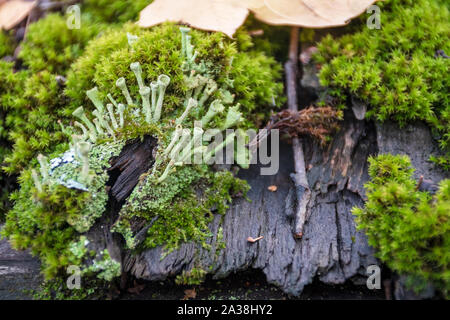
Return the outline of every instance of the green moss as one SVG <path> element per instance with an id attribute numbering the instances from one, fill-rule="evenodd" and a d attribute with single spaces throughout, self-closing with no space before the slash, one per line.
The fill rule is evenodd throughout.
<path id="1" fill-rule="evenodd" d="M 21 50 L 18 56 L 30 70 L 34 72 L 38 72 L 44 70 L 56 74 L 63 74 L 73 61 L 81 55 L 85 46 L 89 40 L 98 35 L 106 26 L 90 22 L 83 14 L 81 17 L 81 29 L 69 29 L 67 26 L 67 18 L 58 14 L 50 14 L 30 25 L 25 38 L 21 45 Z"/>
<path id="2" fill-rule="evenodd" d="M 195 268 L 195 267 L 188 271 L 183 270 L 182 274 L 178 275 L 175 280 L 175 283 L 179 285 L 199 285 L 204 282 L 205 277 L 207 273 L 206 271 L 200 268 Z"/>
<path id="3" fill-rule="evenodd" d="M 319 51 L 315 58 L 321 65 L 320 78 L 322 84 L 329 87 L 332 94 L 344 101 L 349 94 L 353 95 L 367 102 L 371 107 L 366 116 L 382 121 L 392 119 L 402 124 L 415 120 L 425 120 L 434 131 L 443 149 L 449 150 L 450 134 L 450 109 L 449 97 L 450 91 L 449 60 L 435 56 L 436 50 L 450 51 L 448 39 L 450 35 L 450 14 L 448 4 L 440 0 L 391 0 L 376 4 L 381 6 L 381 30 L 371 30 L 361 23 L 359 31 L 334 39 L 330 36 L 324 38 L 318 46 Z"/>
<path id="4" fill-rule="evenodd" d="M 8 55 L 12 55 L 14 50 L 13 42 L 11 37 L 8 33 L 4 31 L 0 31 L 0 58 L 1 58 Z"/>
<path id="5" fill-rule="evenodd" d="M 81 9 L 83 13 L 86 13 L 94 19 L 98 21 L 110 23 L 121 23 L 129 21 L 134 21 L 138 18 L 139 12 L 152 2 L 152 0 L 84 0 Z"/>
<path id="6" fill-rule="evenodd" d="M 69 73 L 66 93 L 71 99 L 70 104 L 73 110 L 80 105 L 88 104 L 84 91 L 95 85 L 103 92 L 110 92 L 114 97 L 121 96 L 121 91 L 115 87 L 115 82 L 118 77 L 124 76 L 128 83 L 134 83 L 134 75 L 129 72 L 129 64 L 138 60 L 143 67 L 146 79 L 155 79 L 161 74 L 171 74 L 171 84 L 166 96 L 167 110 L 173 110 L 180 105 L 180 98 L 186 90 L 181 67 L 183 60 L 180 52 L 172 49 L 181 47 L 181 40 L 177 27 L 172 24 L 167 24 L 147 30 L 138 29 L 136 25 L 126 24 L 122 30 L 113 30 L 88 45 L 85 55 L 76 62 Z M 241 110 L 247 113 L 263 113 L 265 117 L 269 115 L 267 109 L 263 112 L 264 108 L 272 104 L 274 99 L 277 103 L 283 100 L 282 95 L 283 86 L 280 82 L 281 66 L 260 52 L 253 51 L 237 52 L 236 44 L 220 33 L 208 33 L 191 30 L 192 40 L 198 53 L 198 60 L 207 58 L 210 77 L 217 77 L 219 87 L 235 93 L 235 102 L 241 104 Z M 135 50 L 128 50 L 127 32 L 137 35 L 139 39 L 133 46 Z M 138 85 L 131 85 L 129 89 L 132 96 L 136 96 L 138 92 Z"/>
<path id="7" fill-rule="evenodd" d="M 38 289 L 33 292 L 31 292 L 34 300 L 84 300 L 91 299 L 93 300 L 106 299 L 110 286 L 110 282 L 109 282 L 95 278 L 84 279 L 80 288 L 81 289 L 68 289 L 65 279 L 60 278 L 44 281 Z"/>
<path id="8" fill-rule="evenodd" d="M 432 282 L 439 289 L 447 295 L 450 288 L 450 259 L 449 255 L 450 249 L 450 180 L 442 180 L 439 185 L 439 190 L 433 198 L 429 193 L 416 190 L 417 183 L 413 178 L 413 170 L 408 156 L 381 155 L 375 158 L 369 158 L 369 172 L 371 180 L 365 185 L 367 192 L 367 201 L 364 208 L 354 208 L 353 212 L 356 216 L 356 221 L 359 229 L 365 230 L 370 245 L 377 249 L 377 256 L 393 270 L 401 274 L 405 274 L 414 278 Z"/>
<path id="9" fill-rule="evenodd" d="M 27 170 L 23 172 L 20 178 L 21 189 L 10 196 L 15 203 L 14 208 L 8 213 L 5 225 L 1 232 L 1 236 L 9 238 L 13 248 L 21 250 L 30 248 L 32 253 L 40 258 L 43 272 L 46 278 L 53 278 L 64 268 L 70 265 L 79 265 L 81 261 L 78 256 L 71 252 L 71 243 L 77 240 L 77 234 L 74 228 L 69 225 L 66 218 L 69 215 L 78 215 L 85 201 L 89 198 L 89 194 L 59 186 L 50 189 L 46 187 L 39 193 L 35 187 L 31 178 L 31 172 Z"/>
<path id="10" fill-rule="evenodd" d="M 82 29 L 68 29 L 66 25 L 66 18 L 57 14 L 49 14 L 48 16 L 30 25 L 27 36 L 21 45 L 20 57 L 27 69 L 14 73 L 12 64 L 0 62 L 0 72 L 6 83 L 0 84 L 0 106 L 7 113 L 4 127 L 8 129 L 2 131 L 2 135 L 8 135 L 8 142 L 13 145 L 13 150 L 7 154 L 4 170 L 9 174 L 18 173 L 29 164 L 30 160 L 40 152 L 47 153 L 55 151 L 59 145 L 66 140 L 65 136 L 60 132 L 57 120 L 68 114 L 63 111 L 68 100 L 63 94 L 63 85 L 59 83 L 57 76 L 66 76 L 67 69 L 73 61 L 81 55 L 88 40 L 98 35 L 105 26 L 92 23 L 82 15 Z"/>

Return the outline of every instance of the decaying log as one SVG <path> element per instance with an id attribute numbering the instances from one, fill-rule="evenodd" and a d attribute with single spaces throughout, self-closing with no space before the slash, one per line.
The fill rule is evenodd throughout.
<path id="1" fill-rule="evenodd" d="M 412 124 L 405 129 L 391 123 L 380 125 L 365 121 L 359 121 L 347 111 L 341 128 L 330 145 L 324 149 L 311 139 L 305 139 L 305 158 L 308 178 L 311 188 L 311 199 L 307 209 L 308 219 L 302 239 L 296 240 L 292 237 L 296 202 L 292 195 L 296 189 L 289 175 L 294 169 L 292 161 L 292 147 L 283 143 L 280 150 L 280 171 L 275 176 L 261 176 L 258 165 L 240 171 L 239 176 L 247 180 L 251 186 L 248 196 L 251 200 L 237 199 L 224 217 L 217 215 L 211 225 L 213 237 L 207 241 L 213 246 L 210 252 L 195 243 L 185 243 L 162 259 L 163 248 L 159 247 L 136 254 L 122 251 L 123 241 L 119 235 L 109 233 L 109 226 L 116 220 L 117 208 L 110 208 L 88 233 L 88 237 L 101 252 L 106 246 L 114 259 L 122 261 L 124 271 L 140 279 L 162 280 L 194 267 L 205 269 L 216 278 L 222 278 L 232 273 L 248 269 L 262 269 L 269 282 L 277 285 L 285 292 L 297 295 L 315 278 L 325 283 L 335 284 L 350 280 L 365 282 L 367 265 L 377 263 L 363 233 L 356 231 L 350 210 L 354 206 L 362 206 L 364 197 L 363 184 L 368 180 L 367 167 L 367 157 L 372 154 L 389 152 L 409 154 L 416 169 L 416 179 L 421 175 L 435 183 L 448 176 L 426 160 L 431 154 L 438 155 L 439 150 L 427 127 L 421 123 Z M 4 239 L 0 244 L 0 287 L 0 298 L 11 297 L 24 297 L 21 290 L 31 288 L 27 277 L 38 278 L 37 261 L 22 253 L 11 261 L 9 245 Z M 222 228 L 225 248 L 216 254 L 216 245 L 218 230 Z M 246 238 L 264 236 L 258 242 L 250 243 Z M 274 184 L 278 189 L 274 192 L 266 189 Z"/>
<path id="2" fill-rule="evenodd" d="M 260 166 L 256 165 L 247 170 L 241 170 L 239 176 L 248 181 L 251 186 L 248 196 L 252 202 L 237 198 L 224 217 L 217 215 L 211 225 L 211 230 L 214 235 L 208 242 L 212 248 L 209 252 L 196 243 L 185 243 L 161 260 L 164 249 L 160 247 L 138 253 L 125 253 L 123 257 L 124 270 L 141 279 L 154 280 L 162 280 L 194 267 L 202 268 L 212 274 L 214 278 L 221 278 L 238 271 L 252 268 L 262 270 L 266 275 L 268 281 L 277 285 L 288 293 L 298 295 L 304 287 L 316 277 L 326 283 L 342 283 L 359 275 L 365 276 L 367 266 L 376 262 L 363 234 L 356 231 L 350 210 L 355 205 L 362 206 L 364 194 L 363 183 L 368 180 L 367 169 L 367 157 L 376 152 L 376 138 L 373 126 L 363 121 L 358 121 L 348 112 L 342 128 L 337 134 L 333 142 L 324 150 L 314 141 L 305 138 L 305 160 L 309 169 L 307 173 L 311 188 L 311 199 L 306 209 L 308 221 L 305 225 L 303 239 L 297 240 L 292 237 L 292 231 L 295 226 L 296 201 L 292 194 L 296 190 L 289 174 L 294 170 L 291 146 L 286 144 L 281 145 L 280 171 L 275 176 L 260 176 Z M 217 238 L 220 227 L 223 231 L 223 240 L 227 247 L 216 254 Z M 248 237 L 263 236 L 259 241 L 252 243 L 248 242 Z M 266 188 L 276 184 L 278 191 L 272 192 Z"/>

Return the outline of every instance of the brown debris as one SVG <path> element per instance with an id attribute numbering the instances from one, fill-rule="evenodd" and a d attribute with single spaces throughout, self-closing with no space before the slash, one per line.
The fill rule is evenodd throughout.
<path id="1" fill-rule="evenodd" d="M 248 237 L 247 240 L 248 242 L 253 243 L 254 243 L 264 238 L 264 236 L 261 236 L 256 238 L 250 237 Z"/>

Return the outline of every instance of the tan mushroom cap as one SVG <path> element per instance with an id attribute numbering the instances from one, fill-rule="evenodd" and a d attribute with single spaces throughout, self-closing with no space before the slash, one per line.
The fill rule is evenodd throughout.
<path id="1" fill-rule="evenodd" d="M 348 21 L 364 12 L 375 0 L 156 0 L 141 12 L 138 24 L 143 27 L 150 27 L 168 21 L 184 23 L 195 28 L 212 31 L 220 31 L 231 37 L 244 22 L 249 13 L 253 12 L 256 18 L 269 24 L 278 25 L 287 25 L 314 28 L 321 28 L 346 25 Z"/>
<path id="2" fill-rule="evenodd" d="M 6 1 L 8 0 L 0 0 L 0 30 L 3 29 L 8 30 L 14 27 L 22 21 L 27 16 L 37 3 L 37 1 L 32 1 L 12 0 Z"/>

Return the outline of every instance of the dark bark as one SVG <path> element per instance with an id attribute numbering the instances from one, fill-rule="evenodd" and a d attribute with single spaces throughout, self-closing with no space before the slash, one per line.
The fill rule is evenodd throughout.
<path id="1" fill-rule="evenodd" d="M 157 140 L 150 136 L 144 136 L 143 140 L 137 139 L 126 145 L 118 157 L 112 160 L 111 166 L 108 170 L 110 175 L 110 182 L 107 184 L 111 186 L 110 194 L 117 202 L 121 203 L 129 196 L 139 180 L 140 176 L 148 171 L 152 167 L 154 160 L 153 151 L 157 144 Z"/>

